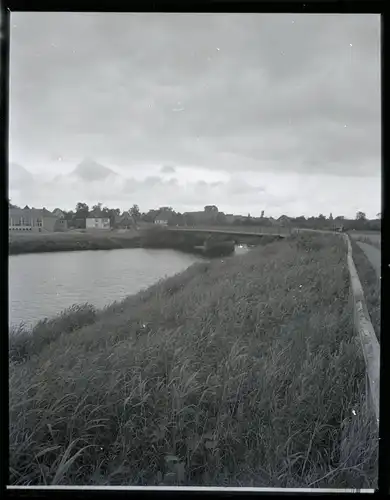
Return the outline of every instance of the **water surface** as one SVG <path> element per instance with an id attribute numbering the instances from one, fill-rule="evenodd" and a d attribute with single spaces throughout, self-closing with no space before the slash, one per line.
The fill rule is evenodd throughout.
<path id="1" fill-rule="evenodd" d="M 88 302 L 100 308 L 116 300 L 120 300 L 153 284 L 160 279 L 184 270 L 194 263 L 202 260 L 200 257 L 171 250 L 120 249 L 116 250 L 81 251 L 21 254 L 9 257 L 9 324 L 17 324 L 24 322 L 30 325 L 46 317 L 51 317 L 74 304 Z"/>
<path id="2" fill-rule="evenodd" d="M 138 292 L 165 277 L 171 276 L 184 270 L 194 263 L 204 260 L 202 257 L 173 250 L 141 249 L 130 249 L 36 253 L 9 256 L 9 325 L 16 325 L 22 322 L 31 325 L 46 317 L 50 318 L 74 304 L 90 303 L 99 308 Z M 245 245 L 236 246 L 236 255 L 249 251 Z"/>

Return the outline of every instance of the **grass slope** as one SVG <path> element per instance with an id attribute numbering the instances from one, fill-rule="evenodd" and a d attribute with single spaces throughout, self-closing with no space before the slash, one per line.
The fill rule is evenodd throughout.
<path id="1" fill-rule="evenodd" d="M 162 484 L 256 486 L 374 487 L 376 472 L 376 433 L 364 400 L 364 363 L 353 335 L 351 310 L 348 304 L 349 281 L 344 244 L 338 236 L 298 236 L 260 247 L 245 255 L 199 264 L 140 293 L 99 312 L 85 307 L 67 313 L 44 328 L 43 341 L 38 327 L 20 357 L 15 349 L 10 364 L 10 483 L 15 484 L 92 484 L 155 485 Z M 17 338 L 11 336 L 11 352 Z M 66 314 L 73 326 L 66 327 Z"/>
<path id="2" fill-rule="evenodd" d="M 140 238 L 136 231 L 130 231 L 125 233 L 109 232 L 92 233 L 86 232 L 71 231 L 71 232 L 16 234 L 9 234 L 9 254 L 12 255 L 28 253 L 66 251 L 91 250 L 105 250 L 138 247 Z"/>

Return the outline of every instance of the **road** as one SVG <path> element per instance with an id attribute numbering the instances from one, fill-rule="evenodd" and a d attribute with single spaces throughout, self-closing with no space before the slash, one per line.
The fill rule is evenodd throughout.
<path id="1" fill-rule="evenodd" d="M 374 268 L 377 274 L 378 278 L 380 278 L 381 274 L 381 251 L 379 250 L 375 247 L 369 244 L 362 242 L 358 241 L 356 242 L 366 255 L 368 259 Z"/>

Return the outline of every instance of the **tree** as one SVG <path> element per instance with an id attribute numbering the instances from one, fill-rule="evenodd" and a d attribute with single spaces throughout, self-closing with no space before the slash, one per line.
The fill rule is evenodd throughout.
<path id="1" fill-rule="evenodd" d="M 104 207 L 102 211 L 102 214 L 110 219 L 110 225 L 111 227 L 115 227 L 116 223 L 116 217 L 120 215 L 120 209 L 111 209 L 107 207 Z"/>
<path id="2" fill-rule="evenodd" d="M 89 213 L 89 208 L 87 204 L 86 203 L 78 202 L 76 206 L 76 214 L 79 213 Z"/>
<path id="3" fill-rule="evenodd" d="M 102 210 L 102 203 L 98 202 L 98 203 L 92 206 L 91 211 L 92 212 L 94 212 L 96 214 L 101 214 Z"/>
<path id="4" fill-rule="evenodd" d="M 366 219 L 366 214 L 364 212 L 358 211 L 356 214 L 356 220 L 365 221 Z"/>
<path id="5" fill-rule="evenodd" d="M 209 205 L 204 207 L 204 211 L 207 212 L 217 213 L 218 211 L 218 210 L 217 206 L 213 205 Z"/>
<path id="6" fill-rule="evenodd" d="M 221 224 L 222 225 L 226 224 L 226 217 L 224 213 L 223 212 L 219 212 L 216 216 L 216 220 L 217 224 Z"/>
<path id="7" fill-rule="evenodd" d="M 151 209 L 153 210 L 150 210 L 145 214 L 144 219 L 145 222 L 154 222 L 156 216 L 158 215 L 159 211 L 157 210 Z"/>
<path id="8" fill-rule="evenodd" d="M 195 219 L 193 215 L 191 214 L 187 214 L 184 216 L 185 220 L 185 224 L 189 226 L 194 226 L 195 224 Z"/>
<path id="9" fill-rule="evenodd" d="M 11 199 L 8 198 L 8 204 L 9 208 L 21 208 L 19 207 L 18 206 L 11 203 Z"/>
<path id="10" fill-rule="evenodd" d="M 74 226 L 80 228 L 85 228 L 86 220 L 89 214 L 89 208 L 87 204 L 79 202 L 76 206 L 76 211 L 73 221 L 74 219 Z"/>
<path id="11" fill-rule="evenodd" d="M 64 219 L 69 221 L 72 220 L 75 215 L 75 213 L 71 210 L 69 211 L 64 211 Z"/>
<path id="12" fill-rule="evenodd" d="M 136 220 L 140 218 L 140 213 L 139 206 L 136 204 L 135 204 L 131 207 L 130 212 L 131 216 Z"/>

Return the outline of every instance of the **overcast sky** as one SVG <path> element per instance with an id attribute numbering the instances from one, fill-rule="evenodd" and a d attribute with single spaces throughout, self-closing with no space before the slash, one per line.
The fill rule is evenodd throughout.
<path id="1" fill-rule="evenodd" d="M 379 15 L 211 14 L 12 13 L 11 18 L 10 93 L 10 196 L 14 204 L 70 209 L 79 201 L 127 209 L 136 202 L 142 211 L 168 204 L 179 211 L 200 210 L 207 204 L 216 204 L 220 210 L 230 213 L 279 216 L 284 213 L 292 216 L 326 214 L 353 216 L 360 209 L 372 217 L 381 210 L 380 25 Z"/>

